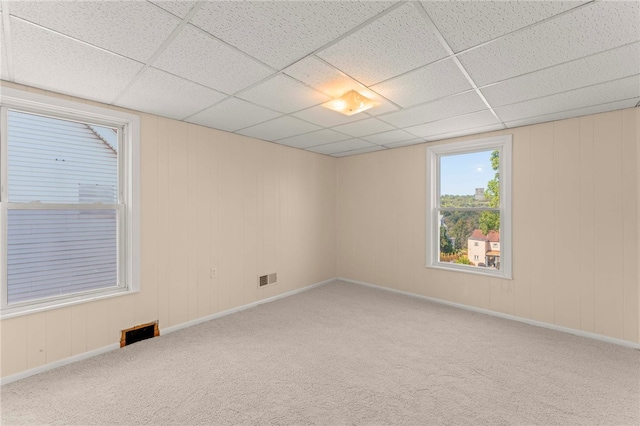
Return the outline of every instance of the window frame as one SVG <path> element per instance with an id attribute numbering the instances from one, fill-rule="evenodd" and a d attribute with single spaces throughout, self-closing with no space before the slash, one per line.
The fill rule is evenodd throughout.
<path id="1" fill-rule="evenodd" d="M 76 102 L 11 88 L 2 87 L 2 97 L 0 101 L 0 237 L 0 318 L 7 318 L 122 295 L 134 293 L 140 291 L 140 217 L 139 212 L 140 184 L 140 117 L 134 114 Z M 81 205 L 83 209 L 102 208 L 115 208 L 118 216 L 117 239 L 118 284 L 114 287 L 91 290 L 60 296 L 37 299 L 7 305 L 7 210 L 27 206 L 31 209 L 68 209 L 77 208 L 79 204 L 27 203 L 8 203 L 8 144 L 7 135 L 8 129 L 7 110 L 13 110 L 67 120 L 118 128 L 118 199 L 116 205 L 107 204 Z"/>
<path id="2" fill-rule="evenodd" d="M 468 273 L 512 280 L 512 158 L 512 134 L 499 136 L 427 146 L 427 188 L 426 224 L 427 228 L 426 255 L 426 267 L 431 268 Z M 500 150 L 500 204 L 499 208 L 500 216 L 500 254 L 501 270 L 496 270 L 459 264 L 440 262 L 439 257 L 439 239 L 440 233 L 438 215 L 441 209 L 439 204 L 440 198 L 440 157 L 492 150 Z M 460 208 L 470 211 L 483 211 L 483 208 Z"/>

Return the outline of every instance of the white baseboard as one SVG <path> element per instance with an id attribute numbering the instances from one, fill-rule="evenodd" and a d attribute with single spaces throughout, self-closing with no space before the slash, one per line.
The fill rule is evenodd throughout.
<path id="1" fill-rule="evenodd" d="M 227 310 L 173 326 L 161 329 L 161 334 L 166 334 L 224 316 L 280 299 L 335 281 L 335 277 L 330 279 L 265 299 L 256 301 L 249 304 Z M 0 379 L 0 386 L 60 367 L 96 356 L 120 348 L 120 343 L 115 343 L 110 345 L 60 360 L 8 376 Z"/>
<path id="2" fill-rule="evenodd" d="M 252 308 L 262 304 L 268 303 L 303 292 L 336 280 L 335 277 L 327 280 L 320 282 L 298 289 L 287 292 L 265 299 L 260 300 L 244 305 L 226 310 L 193 320 L 165 328 L 160 328 L 161 335 L 173 332 L 196 325 L 244 310 Z"/>
<path id="3" fill-rule="evenodd" d="M 636 349 L 640 349 L 640 343 L 625 340 L 602 335 L 543 322 L 480 308 L 416 294 L 386 287 L 345 278 L 338 278 L 338 280 L 350 283 L 369 287 L 404 295 L 466 310 L 515 321 L 552 330 L 606 342 Z"/>
<path id="4" fill-rule="evenodd" d="M 120 348 L 120 343 L 116 343 L 86 352 L 47 364 L 31 369 L 5 377 L 0 379 L 0 385 L 4 385 L 19 380 L 63 366 L 90 358 Z"/>

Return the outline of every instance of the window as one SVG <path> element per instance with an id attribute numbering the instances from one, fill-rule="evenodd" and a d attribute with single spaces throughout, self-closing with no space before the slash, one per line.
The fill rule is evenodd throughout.
<path id="1" fill-rule="evenodd" d="M 427 267 L 446 269 L 500 277 L 511 279 L 511 135 L 430 146 L 427 150 L 428 231 L 427 252 Z"/>
<path id="2" fill-rule="evenodd" d="M 5 317 L 136 291 L 139 285 L 138 157 L 139 119 L 134 115 L 42 96 L 4 88 L 1 106 L 0 184 L 0 281 L 2 285 L 1 313 Z"/>

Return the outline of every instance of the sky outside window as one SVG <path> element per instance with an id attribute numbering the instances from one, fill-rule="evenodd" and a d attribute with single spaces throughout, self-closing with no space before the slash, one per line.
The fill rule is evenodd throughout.
<path id="1" fill-rule="evenodd" d="M 463 154 L 444 156 L 440 156 L 440 195 L 474 195 L 476 187 L 486 189 L 488 180 L 489 181 L 495 177 L 495 172 L 491 167 L 490 157 L 492 150 Z"/>

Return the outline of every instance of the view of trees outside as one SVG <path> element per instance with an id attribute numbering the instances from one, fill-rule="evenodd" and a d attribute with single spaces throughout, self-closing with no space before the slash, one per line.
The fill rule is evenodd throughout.
<path id="1" fill-rule="evenodd" d="M 439 257 L 441 262 L 451 262 L 473 266 L 487 267 L 487 264 L 499 265 L 500 193 L 500 151 L 494 150 L 440 157 L 440 238 Z M 474 236 L 471 246 L 472 253 L 469 252 L 469 237 Z"/>

